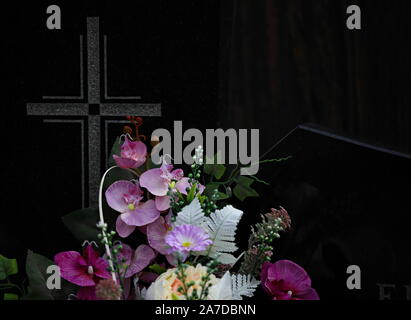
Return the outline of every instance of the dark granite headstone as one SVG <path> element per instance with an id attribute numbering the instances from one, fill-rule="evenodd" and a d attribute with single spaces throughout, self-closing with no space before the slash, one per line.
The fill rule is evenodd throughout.
<path id="1" fill-rule="evenodd" d="M 216 121 L 218 53 L 218 1 L 180 6 L 158 1 L 134 2 L 125 10 L 124 4 L 91 0 L 83 3 L 69 2 L 60 5 L 63 13 L 61 30 L 48 30 L 46 25 L 48 1 L 7 4 L 11 7 L 3 11 L 15 13 L 4 18 L 7 28 L 2 52 L 3 74 L 6 80 L 2 116 L 2 172 L 3 184 L 0 229 L 0 254 L 17 259 L 23 271 L 27 248 L 50 258 L 59 251 L 79 249 L 79 244 L 62 223 L 61 217 L 88 204 L 89 166 L 90 152 L 100 153 L 100 168 L 91 168 L 102 175 L 107 165 L 107 156 L 117 136 L 121 135 L 126 115 L 142 115 L 129 110 L 115 116 L 107 115 L 99 119 L 100 134 L 88 126 L 87 118 L 100 112 L 98 104 L 92 103 L 79 114 L 54 114 L 60 109 L 58 103 L 87 103 L 90 99 L 88 62 L 98 61 L 88 56 L 90 43 L 88 17 L 99 17 L 99 45 L 94 52 L 99 52 L 100 62 L 96 67 L 100 72 L 100 101 L 106 103 L 115 103 L 115 108 L 120 101 L 130 103 L 161 103 L 161 117 L 145 117 L 141 133 L 148 136 L 157 128 L 172 128 L 174 120 L 182 120 L 187 127 L 205 128 Z M 48 116 L 43 112 L 27 113 L 29 103 L 46 103 L 51 112 Z M 89 133 L 95 133 L 94 145 L 89 137 Z"/>
<path id="2" fill-rule="evenodd" d="M 328 299 L 379 299 L 383 293 L 390 295 L 392 299 L 406 299 L 410 299 L 411 281 L 411 235 L 410 231 L 411 213 L 411 156 L 341 136 L 311 125 L 301 125 L 281 140 L 265 158 L 277 158 L 291 155 L 292 159 L 277 165 L 266 166 L 260 170 L 260 175 L 271 182 L 271 191 L 261 191 L 262 198 L 248 201 L 247 206 L 251 212 L 247 212 L 247 220 L 252 221 L 254 208 L 268 208 L 281 205 L 287 209 L 293 221 L 292 231 L 284 236 L 276 246 L 273 260 L 282 259 L 291 259 L 304 266 L 312 277 L 314 287 L 318 289 L 321 297 Z M 361 290 L 349 290 L 346 284 L 348 276 L 347 267 L 351 265 L 358 265 L 361 270 Z"/>

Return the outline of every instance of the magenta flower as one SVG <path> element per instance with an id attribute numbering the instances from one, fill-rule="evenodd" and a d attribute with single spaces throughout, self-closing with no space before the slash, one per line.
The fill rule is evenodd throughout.
<path id="1" fill-rule="evenodd" d="M 311 280 L 305 270 L 294 262 L 287 260 L 281 260 L 274 263 L 264 262 L 260 276 L 263 289 L 268 294 L 275 300 L 319 300 L 319 297 L 315 289 L 311 288 Z"/>
<path id="2" fill-rule="evenodd" d="M 156 208 L 154 200 L 149 200 L 141 203 L 143 192 L 136 181 L 135 183 L 125 180 L 115 181 L 107 190 L 105 194 L 108 205 L 113 209 L 121 213 L 116 222 L 116 230 L 121 237 L 126 237 L 132 233 L 137 226 L 144 226 L 154 221 L 159 217 L 160 213 Z"/>
<path id="3" fill-rule="evenodd" d="M 130 278 L 135 274 L 141 271 L 149 265 L 156 255 L 154 251 L 150 246 L 143 244 L 138 247 L 134 250 L 126 244 L 123 243 L 121 244 L 122 248 L 117 255 L 118 263 L 123 264 L 122 275 L 126 278 Z M 114 247 L 118 249 L 118 245 Z"/>
<path id="4" fill-rule="evenodd" d="M 180 181 L 183 177 L 183 169 L 178 169 L 171 171 L 174 165 L 163 163 L 161 167 L 148 170 L 143 173 L 140 177 L 140 185 L 145 188 L 151 193 L 156 196 L 166 196 L 168 190 L 169 184 L 173 181 Z"/>
<path id="5" fill-rule="evenodd" d="M 55 263 L 60 269 L 60 273 L 62 278 L 83 288 L 80 289 L 77 294 L 79 299 L 86 300 L 95 299 L 95 287 L 100 279 L 107 279 L 111 277 L 111 275 L 108 271 L 109 264 L 105 259 L 101 258 L 91 245 L 88 245 L 83 251 L 83 255 L 75 251 L 68 251 L 57 254 L 54 258 Z"/>
<path id="6" fill-rule="evenodd" d="M 121 147 L 121 151 L 120 156 L 112 155 L 117 165 L 122 168 L 137 168 L 144 164 L 146 160 L 147 152 L 147 147 L 143 142 L 139 141 L 130 141 L 126 135 L 123 145 Z"/>
<path id="7" fill-rule="evenodd" d="M 165 241 L 169 247 L 169 253 L 173 253 L 177 252 L 182 255 L 184 261 L 188 255 L 191 251 L 201 251 L 205 250 L 208 246 L 212 244 L 212 240 L 210 240 L 208 234 L 200 227 L 192 225 L 185 224 L 176 227 L 165 236 Z"/>

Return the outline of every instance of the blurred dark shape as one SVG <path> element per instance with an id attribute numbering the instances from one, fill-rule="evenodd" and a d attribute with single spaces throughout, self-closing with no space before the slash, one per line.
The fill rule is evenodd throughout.
<path id="1" fill-rule="evenodd" d="M 346 28 L 346 9 L 353 2 L 346 0 L 278 0 L 246 1 L 228 0 L 221 2 L 220 79 L 220 115 L 223 126 L 239 128 L 260 128 L 262 149 L 266 148 L 301 123 L 316 123 L 348 135 L 387 145 L 395 149 L 411 152 L 411 92 L 408 87 L 411 80 L 411 47 L 409 43 L 411 24 L 409 17 L 411 2 L 407 0 L 359 0 L 354 3 L 360 6 L 362 14 L 362 30 L 351 31 Z"/>
<path id="2" fill-rule="evenodd" d="M 292 221 L 291 231 L 283 235 L 282 240 L 274 245 L 273 261 L 284 259 L 293 260 L 305 268 L 313 280 L 313 287 L 317 289 L 321 297 L 328 299 L 379 299 L 378 283 L 397 285 L 392 295 L 392 299 L 406 299 L 404 285 L 411 285 L 411 256 L 409 248 L 411 237 L 409 230 L 411 219 L 411 156 L 393 151 L 374 145 L 351 139 L 311 125 L 304 125 L 298 127 L 281 140 L 265 158 L 278 158 L 291 155 L 291 159 L 279 165 L 264 166 L 258 174 L 271 183 L 272 187 L 269 192 L 260 191 L 261 198 L 248 201 L 243 229 L 247 230 L 256 218 L 255 208 L 267 208 L 281 205 L 288 211 Z M 349 265 L 357 265 L 361 268 L 362 290 L 347 290 L 346 282 L 349 275 L 346 271 Z"/>

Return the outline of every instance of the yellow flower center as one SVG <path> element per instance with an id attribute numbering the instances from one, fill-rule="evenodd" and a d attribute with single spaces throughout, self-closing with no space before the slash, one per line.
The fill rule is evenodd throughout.
<path id="1" fill-rule="evenodd" d="M 133 210 L 135 209 L 135 205 L 133 203 L 129 203 L 131 204 L 128 204 L 128 209 Z"/>
<path id="2" fill-rule="evenodd" d="M 187 247 L 189 247 L 193 244 L 191 242 L 187 241 L 185 242 L 184 243 L 183 241 L 182 246 Z"/>

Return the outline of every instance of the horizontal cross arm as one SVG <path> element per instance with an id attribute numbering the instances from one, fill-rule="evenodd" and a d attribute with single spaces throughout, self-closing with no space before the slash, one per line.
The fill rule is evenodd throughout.
<path id="1" fill-rule="evenodd" d="M 58 115 L 67 116 L 87 116 L 89 111 L 88 108 L 88 104 L 84 103 L 48 103 L 27 103 L 27 115 L 41 115 L 60 116 Z"/>
<path id="2" fill-rule="evenodd" d="M 101 103 L 100 106 L 100 115 L 105 116 L 123 116 L 127 115 L 144 116 L 148 116 L 157 117 L 161 116 L 161 103 L 156 104 L 154 103 L 150 104 L 140 103 Z"/>

